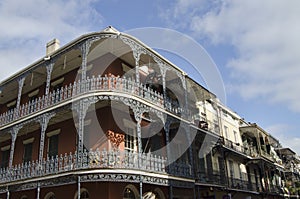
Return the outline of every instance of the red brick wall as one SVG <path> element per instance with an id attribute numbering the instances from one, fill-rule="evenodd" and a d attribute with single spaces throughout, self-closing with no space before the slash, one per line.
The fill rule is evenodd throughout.
<path id="1" fill-rule="evenodd" d="M 108 53 L 92 61 L 88 62 L 87 66 L 88 65 L 92 64 L 93 66 L 93 67 L 89 72 L 88 70 L 87 75 L 91 77 L 94 75 L 95 76 L 99 76 L 97 75 L 104 76 L 106 73 L 107 75 L 110 73 L 116 76 L 122 76 L 124 72 L 123 73 L 122 64 L 122 60 L 110 53 Z"/>
<path id="2" fill-rule="evenodd" d="M 34 190 L 30 190 L 15 192 L 10 192 L 10 199 L 19 199 L 23 196 L 25 195 L 29 198 L 36 198 L 37 196 L 37 191 L 36 189 Z"/>
<path id="3" fill-rule="evenodd" d="M 124 190 L 126 186 L 130 184 L 134 186 L 139 193 L 139 184 L 126 183 L 110 182 L 87 182 L 85 183 L 81 183 L 81 189 L 85 189 L 88 191 L 90 199 L 123 199 Z M 78 190 L 77 187 L 77 182 L 76 184 L 58 186 L 48 187 L 41 187 L 40 194 L 40 198 L 42 199 L 50 192 L 54 193 L 56 198 L 61 199 L 72 199 L 75 197 Z M 20 199 L 24 194 L 29 198 L 36 198 L 37 192 L 37 188 L 32 190 L 23 191 L 15 192 L 10 192 L 10 199 Z M 169 188 L 167 187 L 157 186 L 155 185 L 143 184 L 143 193 L 150 191 L 154 191 L 156 188 L 160 188 L 164 194 L 167 199 Z M 190 195 L 191 197 L 193 193 L 192 189 L 178 189 L 174 188 L 174 192 L 176 195 L 185 196 Z M 6 198 L 6 194 L 0 194 L 0 198 Z"/>
<path id="4" fill-rule="evenodd" d="M 32 147 L 32 160 L 37 160 L 38 158 L 39 149 L 40 137 L 40 130 L 36 130 L 38 131 L 31 132 L 27 134 L 22 135 L 17 137 L 15 145 L 14 157 L 13 161 L 13 165 L 22 164 L 24 155 L 24 146 L 23 141 L 31 138 L 35 138 L 34 139 Z"/>
<path id="5" fill-rule="evenodd" d="M 44 153 L 44 157 L 47 157 L 48 143 L 49 140 L 47 136 L 47 133 L 57 129 L 61 129 L 58 140 L 58 155 L 63 154 L 63 156 L 66 152 L 68 155 L 70 151 L 71 152 L 74 153 L 76 149 L 76 138 L 77 132 L 74 123 L 73 119 L 69 119 L 69 120 L 58 123 L 48 126 L 45 137 Z"/>
<path id="6" fill-rule="evenodd" d="M 73 184 L 71 185 L 66 185 L 54 187 L 51 187 L 41 188 L 40 197 L 42 199 L 50 192 L 53 192 L 55 194 L 55 198 L 60 199 L 73 199 L 77 190 L 77 184 Z"/>

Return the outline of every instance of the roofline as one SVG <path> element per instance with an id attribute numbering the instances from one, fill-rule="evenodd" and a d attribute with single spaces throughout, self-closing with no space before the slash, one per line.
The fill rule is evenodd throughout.
<path id="1" fill-rule="evenodd" d="M 280 148 L 276 148 L 274 149 L 279 151 L 284 150 L 288 150 L 294 154 L 292 155 L 296 155 L 296 151 L 295 153 L 291 148 L 286 147 L 282 147 Z"/>
<path id="2" fill-rule="evenodd" d="M 44 62 L 46 63 L 49 59 L 49 57 L 54 57 L 76 45 L 82 41 L 83 41 L 91 37 L 101 35 L 112 35 L 110 34 L 117 35 L 121 35 L 131 39 L 138 43 L 146 49 L 152 53 L 157 56 L 165 62 L 173 67 L 179 71 L 184 75 L 188 77 L 186 72 L 181 69 L 170 61 L 148 46 L 141 41 L 134 37 L 128 34 L 117 31 L 117 30 L 110 26 L 99 32 L 93 32 L 81 35 L 81 36 L 72 40 L 58 49 L 52 53 L 44 56 L 26 67 L 17 72 L 0 82 L 0 87 L 3 86 L 13 80 L 24 75 L 28 72 L 32 70 L 39 65 Z M 112 31 L 108 31 L 108 28 L 112 29 Z"/>
<path id="3" fill-rule="evenodd" d="M 201 88 L 209 93 L 215 98 L 217 98 L 217 96 L 206 88 L 193 79 L 189 76 L 187 74 L 186 78 L 187 78 L 197 85 L 197 86 L 201 87 Z"/>

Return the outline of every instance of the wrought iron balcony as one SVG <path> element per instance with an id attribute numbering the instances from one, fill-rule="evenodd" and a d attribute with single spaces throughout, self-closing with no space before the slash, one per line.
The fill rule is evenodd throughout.
<path id="1" fill-rule="evenodd" d="M 182 108 L 170 99 L 164 99 L 163 95 L 149 88 L 144 85 L 136 83 L 134 80 L 128 79 L 124 77 L 109 76 L 105 75 L 104 77 L 101 76 L 89 78 L 88 77 L 86 81 L 82 82 L 80 80 L 76 81 L 72 84 L 67 85 L 49 93 L 48 95 L 45 95 L 20 106 L 19 108 L 15 108 L 0 115 L 0 127 L 35 113 L 41 111 L 65 101 L 75 98 L 83 94 L 91 92 L 104 91 L 113 91 L 121 93 L 127 94 L 141 98 L 146 101 L 175 114 L 180 114 L 184 112 Z"/>
<path id="2" fill-rule="evenodd" d="M 106 151 L 105 149 L 101 151 L 97 149 L 93 151 L 86 151 L 80 154 L 75 153 L 71 153 L 45 159 L 42 162 L 34 161 L 23 164 L 15 165 L 11 168 L 0 168 L 0 183 L 5 183 L 29 179 L 31 178 L 42 177 L 58 174 L 72 172 L 81 170 L 102 169 L 102 168 L 109 169 L 122 169 L 137 170 L 162 174 L 167 174 L 171 173 L 176 176 L 183 176 L 187 175 L 186 165 L 172 164 L 173 171 L 168 171 L 166 163 L 167 162 L 166 158 L 157 156 L 149 153 L 145 154 L 141 154 L 133 152 L 114 150 Z"/>
<path id="3" fill-rule="evenodd" d="M 257 157 L 258 155 L 257 151 L 254 146 L 251 146 L 247 144 L 243 144 L 237 143 L 227 139 L 223 138 L 223 144 L 224 146 L 233 150 L 241 153 L 245 155 L 253 157 Z"/>
<path id="4" fill-rule="evenodd" d="M 235 178 L 229 177 L 229 183 L 228 187 L 232 189 L 237 189 L 251 191 L 258 191 L 260 190 L 256 187 L 259 186 L 254 183 L 250 183 L 248 180 L 244 180 L 239 178 Z"/>
<path id="5" fill-rule="evenodd" d="M 212 184 L 217 185 L 226 186 L 226 180 L 225 176 L 220 177 L 222 176 L 221 175 L 219 171 L 212 171 L 211 175 L 207 174 L 209 173 L 203 172 L 199 172 L 198 175 L 198 181 L 201 183 L 208 184 Z"/>

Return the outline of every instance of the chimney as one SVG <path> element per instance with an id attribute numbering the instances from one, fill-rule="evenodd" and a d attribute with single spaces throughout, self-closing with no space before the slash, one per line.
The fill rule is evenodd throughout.
<path id="1" fill-rule="evenodd" d="M 55 38 L 56 39 L 54 39 L 47 43 L 46 48 L 46 56 L 48 56 L 58 49 L 59 49 L 60 45 L 60 41 L 59 40 Z"/>

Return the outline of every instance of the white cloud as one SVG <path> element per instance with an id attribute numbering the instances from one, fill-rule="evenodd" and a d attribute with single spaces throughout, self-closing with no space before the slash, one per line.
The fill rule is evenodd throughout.
<path id="1" fill-rule="evenodd" d="M 30 64 L 37 59 L 45 55 L 45 47 L 46 43 L 54 38 L 58 38 L 61 42 L 63 44 L 86 32 L 91 31 L 92 27 L 99 26 L 99 30 L 102 23 L 102 17 L 93 7 L 93 1 L 91 0 L 84 1 L 76 0 L 70 0 L 62 1 L 56 0 L 50 1 L 28 0 L 19 1 L 17 0 L 2 0 L 0 3 L 0 58 L 0 68 L 1 66 L 0 81 L 12 74 Z"/>
<path id="2" fill-rule="evenodd" d="M 253 0 L 244 1 L 236 0 L 228 1 L 216 0 L 209 4 L 202 1 L 195 3 L 195 1 L 178 1 L 166 11 L 165 17 L 170 20 L 180 21 L 181 27 L 188 28 L 194 32 L 198 37 L 207 38 L 214 44 L 224 44 L 232 46 L 236 49 L 237 54 L 227 64 L 232 73 L 231 79 L 229 83 L 231 88 L 245 98 L 258 99 L 263 99 L 273 103 L 284 103 L 292 110 L 300 112 L 300 94 L 299 90 L 300 80 L 300 70 L 299 66 L 300 60 L 300 28 L 299 24 L 300 14 L 299 9 L 300 5 L 300 1 L 292 0 L 287 2 L 283 0 L 264 0 L 266 1 Z"/>

